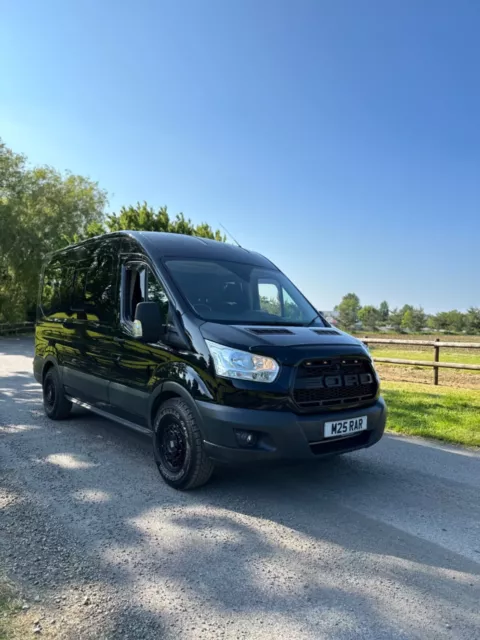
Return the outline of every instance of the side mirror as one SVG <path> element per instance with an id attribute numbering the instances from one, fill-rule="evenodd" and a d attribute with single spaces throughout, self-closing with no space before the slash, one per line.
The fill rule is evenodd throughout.
<path id="1" fill-rule="evenodd" d="M 137 304 L 135 312 L 134 331 L 135 336 L 143 342 L 152 343 L 159 341 L 163 334 L 163 320 L 159 305 L 155 302 L 142 302 Z"/>

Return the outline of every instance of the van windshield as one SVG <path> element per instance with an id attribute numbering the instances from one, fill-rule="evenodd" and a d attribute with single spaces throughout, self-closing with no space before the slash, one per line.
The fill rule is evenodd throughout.
<path id="1" fill-rule="evenodd" d="M 325 325 L 316 311 L 292 283 L 278 270 L 248 264 L 225 261 L 191 259 L 167 259 L 166 265 L 173 280 L 197 315 L 208 321 L 238 324 L 291 325 L 306 326 L 310 324 Z"/>

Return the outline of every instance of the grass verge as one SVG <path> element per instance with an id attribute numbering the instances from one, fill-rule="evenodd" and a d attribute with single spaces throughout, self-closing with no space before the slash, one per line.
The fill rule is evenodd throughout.
<path id="1" fill-rule="evenodd" d="M 425 388 L 425 385 L 418 384 L 382 381 L 382 392 L 388 405 L 389 413 L 387 427 L 389 431 L 411 435 L 434 438 L 451 443 L 480 447 L 480 391 L 459 389 L 448 387 Z"/>

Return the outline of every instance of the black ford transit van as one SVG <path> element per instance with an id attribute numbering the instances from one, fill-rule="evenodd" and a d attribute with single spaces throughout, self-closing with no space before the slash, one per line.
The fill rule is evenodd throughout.
<path id="1" fill-rule="evenodd" d="M 329 325 L 285 276 L 267 258 L 239 247 L 196 237 L 166 233 L 125 231 L 100 236 L 49 255 L 41 276 L 37 315 L 34 366 L 35 378 L 42 384 L 45 413 L 52 419 L 66 419 L 74 403 L 152 436 L 154 456 L 161 475 L 168 484 L 179 489 L 196 488 L 208 480 L 216 462 L 234 463 L 288 459 L 308 460 L 371 446 L 381 438 L 385 428 L 386 410 L 370 355 L 361 342 Z"/>

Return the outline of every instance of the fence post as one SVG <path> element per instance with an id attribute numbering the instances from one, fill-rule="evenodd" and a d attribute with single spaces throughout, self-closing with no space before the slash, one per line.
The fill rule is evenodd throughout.
<path id="1" fill-rule="evenodd" d="M 438 385 L 439 381 L 439 367 L 434 367 L 434 385 Z M 439 362 L 439 357 L 440 347 L 438 346 L 434 346 L 434 362 Z M 441 341 L 437 337 L 436 342 L 437 342 Z"/>

